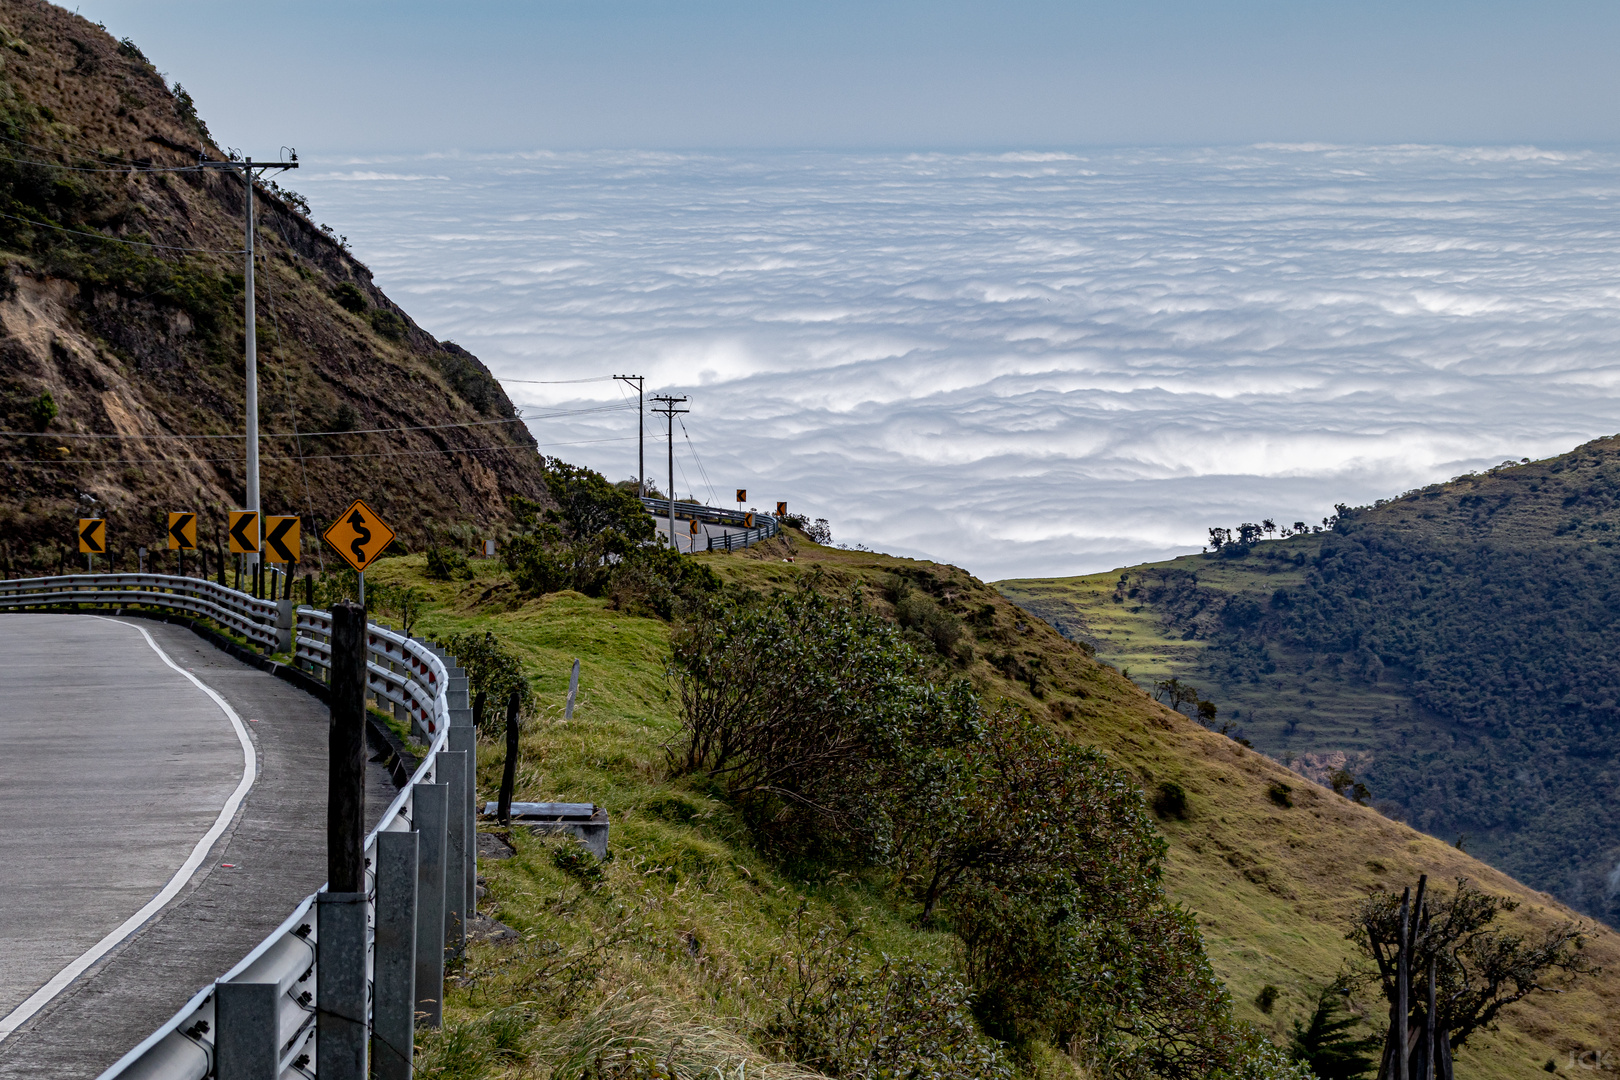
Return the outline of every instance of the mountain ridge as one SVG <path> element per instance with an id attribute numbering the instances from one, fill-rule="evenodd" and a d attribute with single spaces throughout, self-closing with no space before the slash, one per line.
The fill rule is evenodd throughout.
<path id="1" fill-rule="evenodd" d="M 200 156 L 226 161 L 180 84 L 170 88 L 132 41 L 117 42 L 98 25 L 40 0 L 0 0 L 0 430 L 0 464 L 7 494 L 0 495 L 0 560 L 8 573 L 54 570 L 67 558 L 75 516 L 106 516 L 114 565 L 128 567 L 136 544 L 160 546 L 168 510 L 198 511 L 204 547 L 215 547 L 226 511 L 244 498 L 243 186 L 239 176 L 195 168 Z M 331 229 L 313 223 L 303 198 L 275 183 L 260 183 L 255 193 L 262 505 L 267 513 L 299 513 L 311 538 L 352 497 L 367 496 L 410 545 L 445 531 L 492 530 L 510 521 L 505 494 L 546 500 L 536 442 L 499 385 L 476 357 L 425 332 L 374 284 L 371 273 Z"/>

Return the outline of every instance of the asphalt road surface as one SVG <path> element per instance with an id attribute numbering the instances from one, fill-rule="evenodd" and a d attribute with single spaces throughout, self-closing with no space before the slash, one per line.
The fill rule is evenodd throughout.
<path id="1" fill-rule="evenodd" d="M 0 1077 L 94 1077 L 175 1012 L 190 995 L 232 966 L 324 880 L 327 710 L 319 701 L 289 684 L 233 659 L 184 628 L 133 618 L 0 613 L 0 811 Z M 394 792 L 380 766 L 369 767 L 367 817 L 375 822 Z"/>

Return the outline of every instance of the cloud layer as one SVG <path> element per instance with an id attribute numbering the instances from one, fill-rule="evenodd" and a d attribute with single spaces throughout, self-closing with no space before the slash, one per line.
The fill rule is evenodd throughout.
<path id="1" fill-rule="evenodd" d="M 958 563 L 985 578 L 1089 572 L 1198 548 L 1208 526 L 1261 518 L 1320 520 L 1336 502 L 1360 503 L 1507 458 L 1544 456 L 1620 428 L 1620 155 L 1516 148 L 1262 146 L 1208 151 L 914 155 L 595 153 L 377 158 L 305 169 L 299 186 L 425 328 L 477 352 L 531 411 L 622 399 L 617 383 L 523 383 L 643 373 L 650 391 L 689 395 L 691 412 L 677 431 L 677 490 L 726 501 L 734 487 L 832 521 L 837 540 Z M 542 448 L 622 478 L 636 473 L 635 420 L 609 412 L 535 422 Z M 649 418 L 648 475 L 666 475 L 662 419 Z"/>

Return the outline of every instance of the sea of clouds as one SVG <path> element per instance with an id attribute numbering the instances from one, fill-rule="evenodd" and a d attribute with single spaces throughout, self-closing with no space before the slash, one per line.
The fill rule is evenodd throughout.
<path id="1" fill-rule="evenodd" d="M 690 397 L 677 440 L 676 490 L 724 504 L 740 486 L 761 509 L 785 498 L 793 511 L 830 519 L 837 541 L 953 562 L 986 579 L 1096 571 L 1199 549 L 1210 527 L 1247 520 L 1318 521 L 1337 503 L 1359 504 L 1510 458 L 1549 456 L 1620 426 L 1620 153 L 1509 148 L 1273 146 L 1219 149 L 979 154 L 607 152 L 413 156 L 305 163 L 296 184 L 424 329 L 478 353 L 528 415 L 542 450 L 622 478 L 636 473 L 635 413 L 570 411 L 625 400 L 622 383 L 572 381 L 625 373 L 646 375 L 648 391 Z M 649 416 L 648 476 L 666 485 L 662 418 Z"/>

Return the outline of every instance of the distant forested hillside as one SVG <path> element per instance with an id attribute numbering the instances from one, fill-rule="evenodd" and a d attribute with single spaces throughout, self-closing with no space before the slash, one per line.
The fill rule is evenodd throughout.
<path id="1" fill-rule="evenodd" d="M 1226 546 L 1220 551 L 1088 578 L 1002 584 L 1003 592 L 1124 664 L 1145 684 L 1185 680 L 1217 708 L 1212 724 L 1317 777 L 1339 767 L 1356 774 L 1386 811 L 1465 848 L 1592 915 L 1620 921 L 1620 591 L 1620 439 L 1602 439 L 1555 459 L 1489 470 L 1341 514 L 1330 532 Z"/>

